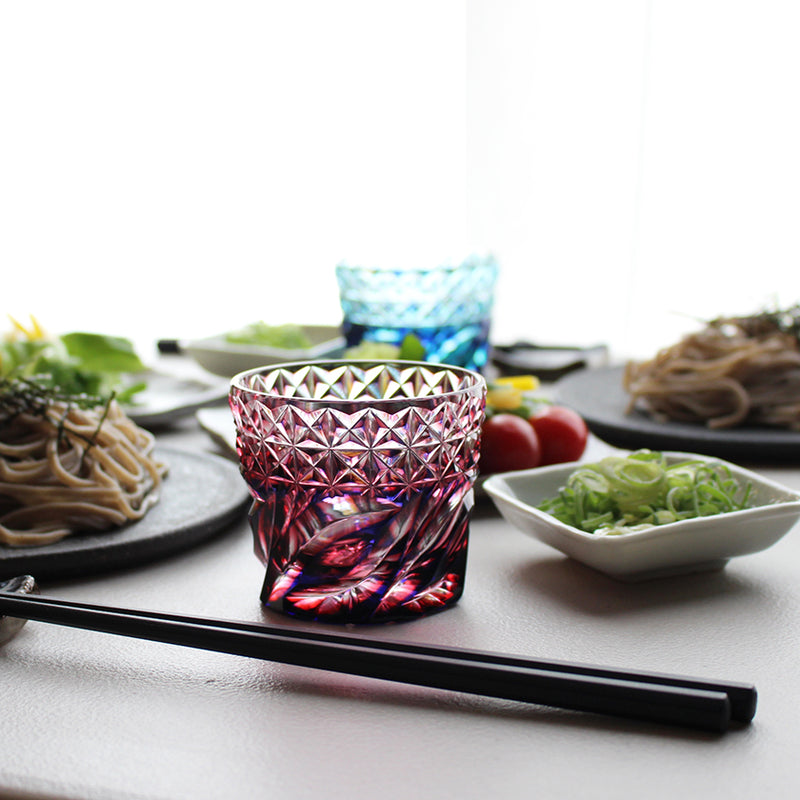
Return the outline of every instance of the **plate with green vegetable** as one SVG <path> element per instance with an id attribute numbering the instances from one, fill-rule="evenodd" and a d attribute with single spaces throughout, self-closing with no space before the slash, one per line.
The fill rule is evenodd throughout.
<path id="1" fill-rule="evenodd" d="M 610 455 L 592 463 L 570 463 L 500 474 L 488 478 L 483 486 L 505 519 L 524 533 L 589 566 L 615 578 L 630 581 L 723 568 L 730 558 L 758 552 L 776 543 L 794 527 L 800 517 L 800 494 L 755 473 L 720 459 L 685 452 L 640 450 Z"/>
<path id="2" fill-rule="evenodd" d="M 212 374 L 228 377 L 249 369 L 276 363 L 337 357 L 343 353 L 345 344 L 339 327 L 327 325 L 305 325 L 283 324 L 273 325 L 259 321 L 219 335 L 191 341 L 182 346 L 183 350 L 202 367 Z"/>

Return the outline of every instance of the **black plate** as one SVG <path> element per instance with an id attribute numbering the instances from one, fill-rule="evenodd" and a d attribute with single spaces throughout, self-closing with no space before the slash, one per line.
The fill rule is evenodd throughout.
<path id="1" fill-rule="evenodd" d="M 533 374 L 542 380 L 552 382 L 571 372 L 582 368 L 598 366 L 607 363 L 608 349 L 604 344 L 586 348 L 565 346 L 544 346 L 526 342 L 520 342 L 510 345 L 494 345 L 491 352 L 491 363 L 500 370 L 501 374 L 508 375 Z"/>
<path id="2" fill-rule="evenodd" d="M 189 548 L 224 530 L 249 504 L 249 494 L 236 464 L 217 456 L 160 448 L 157 454 L 169 465 L 169 473 L 163 482 L 161 500 L 141 519 L 113 532 L 75 534 L 55 543 L 38 547 L 10 547 L 0 544 L 0 579 L 31 573 L 37 579 L 56 577 L 63 578 L 103 572 L 156 560 Z"/>
<path id="3" fill-rule="evenodd" d="M 715 430 L 700 425 L 674 422 L 659 422 L 638 411 L 626 414 L 629 397 L 623 386 L 623 366 L 577 371 L 561 379 L 555 386 L 558 401 L 571 407 L 583 416 L 591 430 L 597 437 L 615 446 L 628 449 L 680 450 L 708 455 L 733 461 L 740 460 L 763 463 L 794 461 L 800 460 L 800 432 L 768 428 L 738 428 Z"/>

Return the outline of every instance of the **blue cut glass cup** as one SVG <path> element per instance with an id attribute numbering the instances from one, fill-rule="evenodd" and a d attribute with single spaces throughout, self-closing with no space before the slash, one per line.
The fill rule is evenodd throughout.
<path id="1" fill-rule="evenodd" d="M 343 331 L 348 349 L 361 346 L 359 356 L 373 357 L 368 344 L 400 346 L 409 334 L 413 334 L 421 343 L 426 361 L 456 366 L 481 372 L 488 361 L 490 328 L 495 288 L 499 270 L 494 257 L 469 257 L 459 263 L 410 268 L 363 266 L 341 263 L 335 267 L 343 316 Z M 376 350 L 374 354 L 381 358 L 384 354 Z"/>

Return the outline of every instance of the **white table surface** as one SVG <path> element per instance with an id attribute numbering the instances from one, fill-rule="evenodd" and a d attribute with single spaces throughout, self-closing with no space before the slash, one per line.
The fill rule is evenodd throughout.
<path id="1" fill-rule="evenodd" d="M 615 582 L 518 533 L 486 502 L 478 507 L 472 526 L 466 592 L 456 608 L 412 622 L 357 630 L 366 635 L 752 682 L 760 692 L 755 721 L 720 734 L 553 709 L 362 678 L 31 622 L 0 651 L 4 690 L 0 770 L 0 797 L 97 799 L 290 797 L 297 798 L 428 798 L 795 797 L 799 788 L 800 727 L 796 718 L 800 680 L 800 531 L 798 527 L 767 552 L 732 560 L 722 571 L 629 584 Z M 211 541 L 157 563 L 99 576 L 43 583 L 42 593 L 84 602 L 313 627 L 261 610 L 259 599 L 262 571 L 253 553 L 245 516 Z M 221 452 L 191 416 L 158 437 L 165 443 L 194 451 Z M 760 470 L 800 490 L 800 468 L 778 467 Z"/>

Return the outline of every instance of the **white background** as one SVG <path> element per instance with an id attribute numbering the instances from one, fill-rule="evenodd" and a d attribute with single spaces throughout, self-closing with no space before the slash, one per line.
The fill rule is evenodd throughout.
<path id="1" fill-rule="evenodd" d="M 501 265 L 493 337 L 498 344 L 522 338 L 542 343 L 609 344 L 615 357 L 646 356 L 709 317 L 799 301 L 800 193 L 800 3 L 775 0 L 538 0 L 272 2 L 203 0 L 0 2 L 0 310 L 24 319 L 33 312 L 53 332 L 86 329 L 131 336 L 146 350 L 159 338 L 207 336 L 253 320 L 339 323 L 340 316 L 333 268 L 340 259 L 433 263 L 473 250 L 494 252 Z"/>

